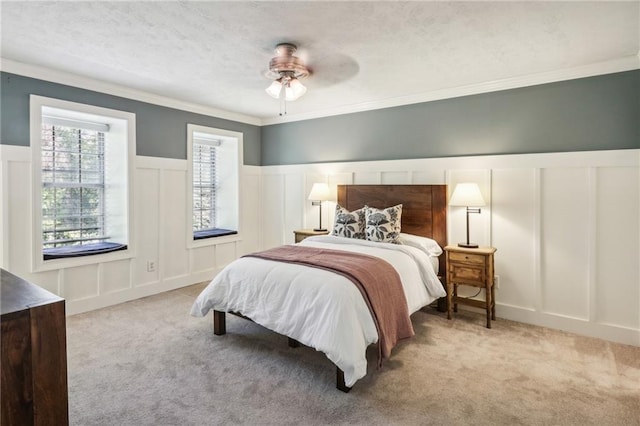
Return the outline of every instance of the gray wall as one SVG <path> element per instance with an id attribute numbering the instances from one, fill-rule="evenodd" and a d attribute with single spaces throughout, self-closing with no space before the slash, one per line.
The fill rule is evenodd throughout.
<path id="1" fill-rule="evenodd" d="M 214 117 L 156 105 L 101 93 L 3 72 L 1 76 L 0 97 L 0 144 L 29 146 L 29 95 L 32 94 L 135 113 L 136 117 L 136 155 L 182 159 L 187 158 L 187 123 L 209 126 L 244 133 L 244 165 L 260 165 L 261 158 L 260 127 Z"/>
<path id="2" fill-rule="evenodd" d="M 2 72 L 0 85 L 0 144 L 29 146 L 29 95 L 33 94 L 132 112 L 137 116 L 137 155 L 186 159 L 186 124 L 190 123 L 244 132 L 244 165 L 268 165 L 480 155 L 578 151 L 640 148 L 640 70 L 626 72 L 404 106 L 261 127 L 175 109 Z"/>
<path id="3" fill-rule="evenodd" d="M 262 165 L 303 164 L 307 163 L 445 157 L 452 156 L 579 151 L 640 148 L 640 70 L 573 80 L 397 107 L 262 127 Z"/>

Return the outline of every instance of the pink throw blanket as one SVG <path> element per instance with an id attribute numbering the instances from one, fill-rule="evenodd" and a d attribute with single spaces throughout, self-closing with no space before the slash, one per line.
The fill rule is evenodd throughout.
<path id="1" fill-rule="evenodd" d="M 327 270 L 343 275 L 354 283 L 360 291 L 372 315 L 379 337 L 379 355 L 378 366 L 382 364 L 382 358 L 389 358 L 392 349 L 400 339 L 411 337 L 415 334 L 409 317 L 408 306 L 400 278 L 397 272 L 388 262 L 373 256 L 344 251 L 292 245 L 286 245 L 259 252 L 249 254 L 245 256 L 290 263 L 294 263 Z"/>

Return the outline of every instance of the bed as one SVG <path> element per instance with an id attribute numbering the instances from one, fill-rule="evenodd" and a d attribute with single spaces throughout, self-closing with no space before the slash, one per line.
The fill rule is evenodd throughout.
<path id="1" fill-rule="evenodd" d="M 366 206 L 381 209 L 402 204 L 400 238 L 404 244 L 393 244 L 339 236 L 324 236 L 310 237 L 295 245 L 284 246 L 238 259 L 223 269 L 195 300 L 191 313 L 195 316 L 204 316 L 213 311 L 214 335 L 226 334 L 226 313 L 231 313 L 251 320 L 271 330 L 289 337 L 289 346 L 295 347 L 301 343 L 323 352 L 336 366 L 336 387 L 346 393 L 367 371 L 366 347 L 377 342 L 380 351 L 379 366 L 383 356 L 388 357 L 395 341 L 408 337 L 406 333 L 389 345 L 388 338 L 370 305 L 375 303 L 363 296 L 367 291 L 353 285 L 356 281 L 342 273 L 298 262 L 277 261 L 261 255 L 275 251 L 320 253 L 326 264 L 331 262 L 326 254 L 355 256 L 394 270 L 399 279 L 404 302 L 409 315 L 447 294 L 436 272 L 445 273 L 444 258 L 439 248 L 446 246 L 446 185 L 338 185 L 337 202 L 345 211 L 353 212 Z M 423 241 L 429 241 L 426 249 Z"/>

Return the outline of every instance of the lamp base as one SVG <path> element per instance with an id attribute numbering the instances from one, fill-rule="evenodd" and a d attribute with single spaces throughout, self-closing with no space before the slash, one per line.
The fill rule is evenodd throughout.
<path id="1" fill-rule="evenodd" d="M 320 232 L 326 232 L 327 230 L 328 229 L 318 228 L 314 228 L 313 231 Z"/>
<path id="2" fill-rule="evenodd" d="M 474 243 L 458 243 L 459 248 L 460 247 L 467 248 L 478 248 L 479 246 L 478 244 Z"/>

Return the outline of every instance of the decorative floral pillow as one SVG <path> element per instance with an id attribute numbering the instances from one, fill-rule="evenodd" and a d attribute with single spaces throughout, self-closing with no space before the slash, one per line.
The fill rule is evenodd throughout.
<path id="1" fill-rule="evenodd" d="M 339 205 L 336 205 L 336 212 L 333 231 L 331 235 L 349 238 L 361 239 L 365 239 L 365 211 L 366 207 L 351 212 Z"/>
<path id="2" fill-rule="evenodd" d="M 401 222 L 402 204 L 401 204 L 381 210 L 369 207 L 365 207 L 366 211 L 366 239 L 370 241 L 394 243 L 398 243 L 398 239 L 401 231 Z"/>

